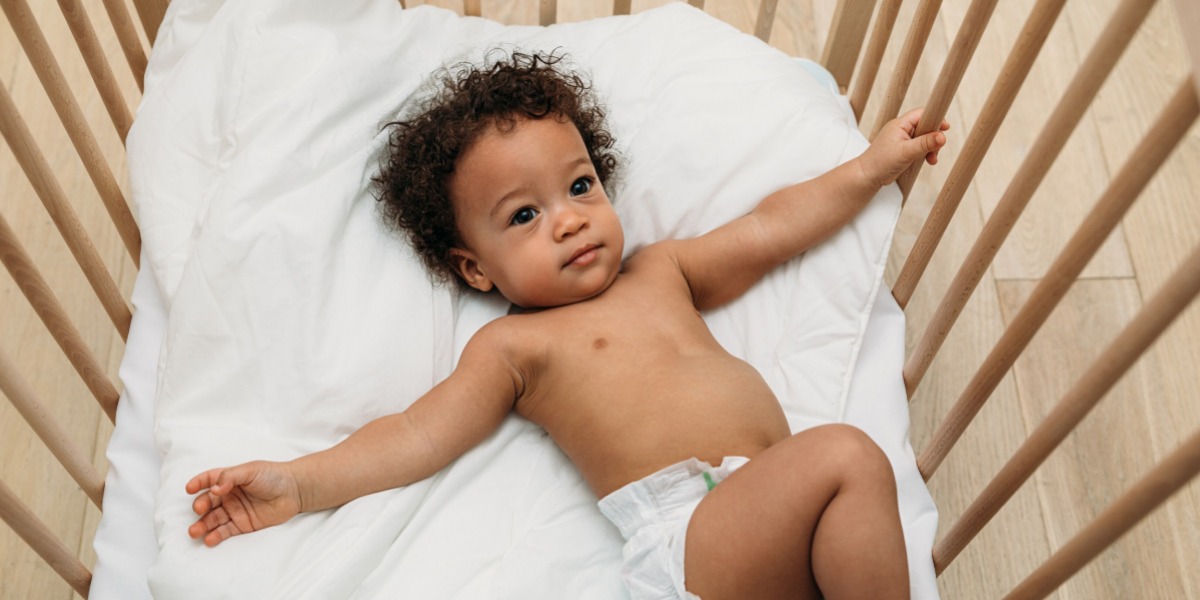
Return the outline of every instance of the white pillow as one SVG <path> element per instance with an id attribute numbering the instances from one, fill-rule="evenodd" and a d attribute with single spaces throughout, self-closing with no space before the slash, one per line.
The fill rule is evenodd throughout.
<path id="1" fill-rule="evenodd" d="M 148 256 L 170 304 L 168 331 L 160 362 L 156 436 L 164 461 L 155 516 L 161 553 L 151 573 L 151 589 L 172 597 L 321 597 L 359 595 L 434 597 L 620 597 L 617 575 L 620 540 L 594 509 L 594 499 L 545 434 L 514 416 L 489 440 L 430 481 L 368 497 L 207 551 L 185 536 L 193 514 L 182 484 L 201 469 L 258 458 L 283 459 L 332 445 L 375 416 L 402 409 L 450 371 L 450 330 L 461 340 L 504 308 L 470 296 L 455 310 L 448 289 L 433 287 L 406 246 L 378 225 L 367 183 L 386 135 L 378 125 L 435 67 L 500 43 L 545 50 L 561 47 L 592 74 L 597 94 L 610 106 L 610 126 L 626 158 L 623 183 L 611 190 L 626 229 L 628 252 L 665 237 L 695 236 L 745 213 L 774 189 L 821 174 L 866 148 L 852 118 L 795 61 L 697 10 L 678 3 L 636 15 L 542 28 L 510 27 L 426 7 L 402 12 L 392 0 L 315 1 L 275 0 L 175 0 L 152 58 L 147 90 L 129 141 L 131 180 Z M 899 206 L 899 193 L 888 187 L 854 222 L 816 249 L 773 273 L 739 300 L 706 316 L 718 340 L 758 368 L 779 396 L 794 430 L 839 419 Z"/>

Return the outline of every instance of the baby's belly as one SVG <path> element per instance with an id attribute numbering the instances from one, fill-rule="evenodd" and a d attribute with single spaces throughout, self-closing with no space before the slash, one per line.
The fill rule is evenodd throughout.
<path id="1" fill-rule="evenodd" d="M 677 364 L 662 364 L 594 385 L 592 390 L 581 390 L 560 399 L 573 405 L 563 419 L 548 419 L 541 424 L 571 458 L 598 497 L 680 461 L 693 457 L 718 465 L 724 456 L 752 457 L 791 434 L 778 401 L 761 376 L 747 364 L 722 352 L 709 358 L 680 360 Z"/>

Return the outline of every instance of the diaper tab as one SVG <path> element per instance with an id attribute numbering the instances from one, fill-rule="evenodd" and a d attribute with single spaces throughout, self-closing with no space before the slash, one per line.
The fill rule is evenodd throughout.
<path id="1" fill-rule="evenodd" d="M 690 519 L 690 513 L 704 496 L 731 473 L 750 460 L 743 457 L 725 457 L 719 467 L 713 467 L 710 463 L 693 458 L 672 465 L 642 479 L 626 485 L 601 499 L 598 504 L 600 510 L 620 531 L 623 537 L 628 540 L 638 531 L 644 527 L 658 523 L 673 521 L 679 518 Z"/>

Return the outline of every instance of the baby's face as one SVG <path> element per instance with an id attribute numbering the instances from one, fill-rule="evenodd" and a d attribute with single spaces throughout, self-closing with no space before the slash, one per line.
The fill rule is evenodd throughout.
<path id="1" fill-rule="evenodd" d="M 470 286 L 486 292 L 495 287 L 512 303 L 527 308 L 559 306 L 592 298 L 609 288 L 620 270 L 624 239 L 619 219 L 599 182 L 581 136 L 574 125 L 549 116 L 541 119 L 519 119 L 511 130 L 502 132 L 493 126 L 462 154 L 448 183 L 460 233 L 466 247 L 452 250 L 458 270 Z"/>

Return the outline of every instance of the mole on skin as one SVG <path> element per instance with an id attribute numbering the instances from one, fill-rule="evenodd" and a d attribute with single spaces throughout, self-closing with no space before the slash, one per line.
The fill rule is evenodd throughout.
<path id="1" fill-rule="evenodd" d="M 596 339 L 593 344 L 594 348 L 599 349 L 604 349 L 608 344 L 607 340 L 601 337 Z"/>

